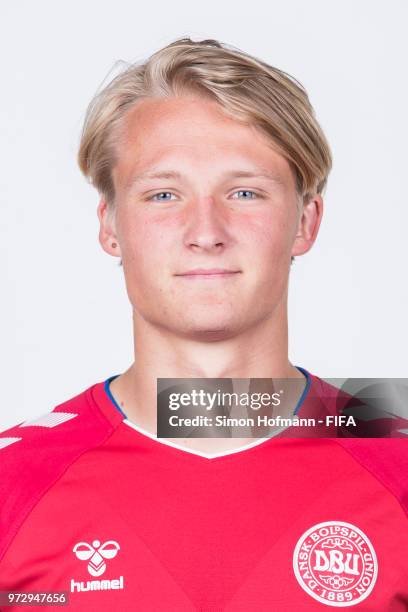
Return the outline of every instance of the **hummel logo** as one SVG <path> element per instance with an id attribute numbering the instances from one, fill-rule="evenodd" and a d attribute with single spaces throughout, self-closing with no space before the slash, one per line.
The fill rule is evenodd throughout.
<path id="1" fill-rule="evenodd" d="M 111 559 L 115 557 L 120 548 L 119 544 L 116 541 L 110 540 L 101 545 L 100 540 L 94 540 L 91 545 L 85 542 L 79 542 L 74 546 L 73 551 L 79 560 L 89 561 L 87 567 L 89 573 L 93 576 L 100 576 L 106 571 L 106 564 L 104 559 Z"/>

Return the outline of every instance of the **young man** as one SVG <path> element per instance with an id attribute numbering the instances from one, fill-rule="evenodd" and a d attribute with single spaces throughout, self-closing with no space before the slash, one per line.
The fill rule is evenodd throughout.
<path id="1" fill-rule="evenodd" d="M 99 192 L 100 243 L 106 252 L 121 259 L 133 315 L 134 363 L 123 373 L 92 385 L 39 419 L 18 425 L 0 435 L 1 488 L 0 590 L 11 592 L 16 610 L 16 592 L 65 592 L 71 610 L 210 611 L 322 610 L 325 606 L 346 607 L 358 604 L 360 610 L 399 612 L 408 609 L 407 455 L 406 439 L 300 438 L 291 427 L 262 439 L 206 437 L 157 438 L 157 378 L 292 379 L 299 384 L 289 413 L 300 416 L 336 414 L 336 390 L 288 360 L 287 297 L 291 258 L 307 253 L 316 239 L 323 212 L 322 194 L 331 165 L 331 152 L 302 86 L 286 74 L 253 57 L 212 40 L 197 42 L 182 38 L 154 54 L 146 63 L 131 66 L 100 92 L 88 109 L 79 154 L 80 167 Z"/>

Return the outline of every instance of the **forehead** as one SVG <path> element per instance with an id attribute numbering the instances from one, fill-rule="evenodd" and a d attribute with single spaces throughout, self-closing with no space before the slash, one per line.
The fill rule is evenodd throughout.
<path id="1" fill-rule="evenodd" d="M 113 171 L 114 179 L 129 179 L 132 173 L 148 171 L 152 167 L 156 168 L 161 162 L 174 165 L 188 163 L 198 171 L 216 164 L 220 167 L 236 166 L 240 162 L 274 170 L 289 181 L 293 181 L 292 171 L 286 159 L 274 149 L 271 141 L 253 125 L 248 125 L 226 115 L 222 108 L 214 101 L 202 98 L 185 96 L 162 99 L 144 99 L 128 112 L 123 122 L 117 148 L 117 163 Z"/>

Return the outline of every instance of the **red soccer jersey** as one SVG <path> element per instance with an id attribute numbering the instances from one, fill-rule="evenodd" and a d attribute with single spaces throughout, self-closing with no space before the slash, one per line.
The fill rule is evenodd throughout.
<path id="1" fill-rule="evenodd" d="M 252 611 L 302 612 L 357 605 L 359 612 L 406 612 L 408 608 L 408 440 L 404 438 L 290 438 L 287 430 L 271 438 L 211 458 L 154 438 L 139 430 L 121 412 L 108 391 L 110 379 L 94 385 L 36 420 L 24 422 L 0 434 L 0 591 L 25 592 L 68 592 L 68 610 L 97 611 L 247 612 Z M 308 373 L 308 385 L 296 412 L 298 417 L 333 413 L 336 391 L 318 378 Z M 17 604 L 1 610 L 23 610 Z"/>

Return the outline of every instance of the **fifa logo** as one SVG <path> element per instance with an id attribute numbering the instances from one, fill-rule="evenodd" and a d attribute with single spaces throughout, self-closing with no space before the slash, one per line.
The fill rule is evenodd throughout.
<path id="1" fill-rule="evenodd" d="M 73 551 L 78 559 L 85 561 L 88 561 L 87 569 L 90 574 L 95 577 L 100 576 L 105 572 L 106 568 L 105 559 L 111 559 L 115 557 L 120 548 L 119 544 L 116 541 L 110 540 L 103 544 L 98 540 L 93 540 L 92 545 L 85 542 L 79 542 L 74 546 Z"/>

